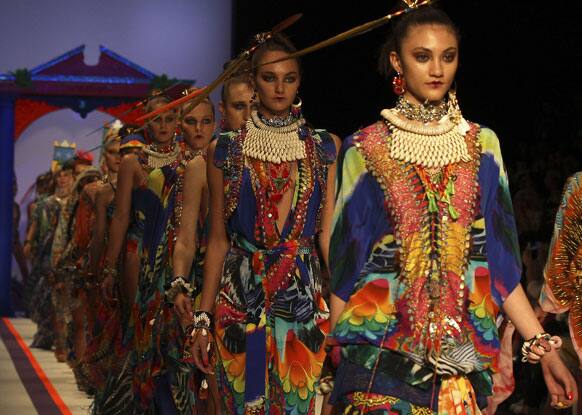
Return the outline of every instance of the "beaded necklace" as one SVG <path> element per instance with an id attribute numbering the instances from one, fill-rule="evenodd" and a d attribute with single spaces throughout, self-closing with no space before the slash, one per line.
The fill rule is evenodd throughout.
<path id="1" fill-rule="evenodd" d="M 165 145 L 153 144 L 146 146 L 142 149 L 143 153 L 147 156 L 146 161 L 147 166 L 154 168 L 160 168 L 170 164 L 177 160 L 181 151 L 179 146 L 174 142 L 170 144 Z"/>
<path id="2" fill-rule="evenodd" d="M 435 125 L 420 124 L 416 122 L 402 119 L 400 115 L 402 113 L 397 107 L 392 109 L 385 109 L 380 112 L 391 132 L 391 155 L 395 160 L 399 160 L 429 168 L 441 168 L 447 165 L 462 162 L 467 162 L 471 160 L 464 137 L 469 130 L 469 125 L 463 118 L 454 92 L 450 90 L 447 105 L 447 110 L 445 115 L 441 117 L 439 123 Z"/>
<path id="3" fill-rule="evenodd" d="M 448 108 L 447 103 L 443 100 L 435 104 L 427 102 L 419 105 L 415 105 L 407 101 L 405 97 L 401 94 L 394 109 L 405 117 L 410 120 L 426 123 L 441 120 L 448 112 Z"/>
<path id="4" fill-rule="evenodd" d="M 202 156 L 206 161 L 207 155 L 207 149 L 193 149 L 187 148 L 189 149 L 185 149 L 184 153 L 185 155 L 185 159 L 188 161 L 193 159 L 197 156 Z"/>
<path id="5" fill-rule="evenodd" d="M 274 163 L 279 164 L 284 161 L 289 162 L 303 159 L 306 157 L 304 137 L 305 133 L 303 127 L 306 121 L 302 118 L 294 119 L 294 121 L 287 125 L 278 127 L 269 125 L 262 121 L 257 112 L 253 111 L 249 119 L 246 124 L 246 137 L 244 141 L 242 151 L 244 155 L 251 158 Z"/>
<path id="6" fill-rule="evenodd" d="M 260 120 L 266 125 L 272 127 L 279 128 L 288 126 L 294 123 L 298 118 L 294 116 L 291 112 L 286 116 L 282 116 L 284 117 L 277 116 L 270 118 L 265 117 L 262 113 L 258 113 Z"/>

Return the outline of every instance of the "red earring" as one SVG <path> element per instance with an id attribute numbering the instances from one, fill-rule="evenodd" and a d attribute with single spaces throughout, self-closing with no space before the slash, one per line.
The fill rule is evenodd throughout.
<path id="1" fill-rule="evenodd" d="M 405 93 L 405 81 L 401 74 L 397 72 L 396 76 L 393 77 L 392 83 L 393 87 L 393 92 L 397 95 L 399 96 Z"/>

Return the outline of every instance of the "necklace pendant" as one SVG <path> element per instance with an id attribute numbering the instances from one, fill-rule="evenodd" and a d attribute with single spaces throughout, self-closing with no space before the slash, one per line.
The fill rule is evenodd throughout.
<path id="1" fill-rule="evenodd" d="M 438 280 L 431 278 L 429 282 L 428 287 L 429 296 L 432 300 L 436 300 L 440 298 L 440 285 Z"/>

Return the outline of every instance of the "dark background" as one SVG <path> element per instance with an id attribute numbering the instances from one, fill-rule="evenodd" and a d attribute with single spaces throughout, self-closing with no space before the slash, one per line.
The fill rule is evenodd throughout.
<path id="1" fill-rule="evenodd" d="M 567 152 L 579 150 L 580 132 L 582 85 L 582 16 L 580 3 L 575 1 L 521 1 L 445 0 L 434 3 L 446 11 L 461 29 L 460 67 L 457 75 L 458 97 L 466 118 L 492 128 L 499 136 L 507 163 L 522 157 L 535 142 L 548 151 L 558 147 Z M 377 51 L 392 27 L 388 25 L 304 57 L 302 62 L 304 73 L 300 92 L 306 117 L 315 127 L 328 129 L 342 137 L 377 120 L 381 109 L 389 106 L 395 101 L 389 83 L 376 72 Z M 247 45 L 250 35 L 266 30 L 293 13 L 303 13 L 303 18 L 285 32 L 300 49 L 400 8 L 401 1 L 295 1 L 235 0 L 233 17 L 234 55 Z"/>
<path id="2" fill-rule="evenodd" d="M 543 280 L 543 269 L 565 179 L 582 168 L 582 6 L 579 1 L 467 0 L 442 0 L 436 4 L 447 12 L 461 30 L 460 65 L 456 79 L 459 101 L 466 119 L 491 127 L 500 138 L 504 161 L 508 171 L 523 266 L 522 285 L 535 308 Z M 305 116 L 315 127 L 327 129 L 343 137 L 378 120 L 380 110 L 392 105 L 395 100 L 389 81 L 382 79 L 376 70 L 378 50 L 392 27 L 389 25 L 302 58 L 304 73 L 300 90 Z M 304 48 L 356 26 L 386 15 L 403 4 L 395 0 L 325 1 L 296 1 L 233 0 L 233 42 L 236 54 L 245 47 L 251 35 L 268 29 L 285 18 L 301 11 L 304 17 L 286 32 L 298 48 Z M 499 415 L 522 413 L 542 413 L 546 392 L 539 366 L 524 365 L 517 359 L 515 366 L 516 390 L 497 411 Z M 546 331 L 568 337 L 568 327 L 549 315 L 543 322 Z M 577 358 L 567 362 L 573 371 L 579 365 Z"/>

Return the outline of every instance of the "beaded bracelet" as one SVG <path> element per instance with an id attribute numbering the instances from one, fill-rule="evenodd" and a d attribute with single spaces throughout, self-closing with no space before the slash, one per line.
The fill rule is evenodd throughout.
<path id="1" fill-rule="evenodd" d="M 191 296 L 193 292 L 193 289 L 190 284 L 183 275 L 179 275 L 174 277 L 170 282 L 166 284 L 165 289 L 165 296 L 167 304 L 173 305 L 178 294 L 182 294 L 186 295 Z"/>
<path id="2" fill-rule="evenodd" d="M 183 330 L 186 335 L 185 346 L 183 357 L 183 359 L 188 360 L 192 359 L 192 356 L 189 350 L 196 338 L 199 334 L 204 337 L 208 337 L 213 327 L 213 317 L 211 313 L 204 311 L 198 311 L 193 313 L 192 322 Z M 215 358 L 215 352 L 213 346 L 213 339 L 211 335 L 208 339 L 207 352 L 212 362 Z M 214 362 L 210 365 L 213 366 Z"/>
<path id="3" fill-rule="evenodd" d="M 115 279 L 116 279 L 118 275 L 118 271 L 117 268 L 112 268 L 107 264 L 103 267 L 102 274 L 105 276 L 111 276 Z"/>
<path id="4" fill-rule="evenodd" d="M 557 336 L 551 336 L 550 334 L 542 332 L 536 335 L 523 343 L 521 350 L 522 357 L 521 362 L 528 362 L 533 364 L 537 364 L 547 352 L 551 352 L 553 349 L 558 350 L 562 344 L 561 338 Z M 534 348 L 538 349 L 538 352 L 534 351 Z M 542 354 L 538 354 L 540 350 Z"/>
<path id="5" fill-rule="evenodd" d="M 213 316 L 210 312 L 202 311 L 197 311 L 193 313 L 193 322 L 195 327 L 200 328 L 204 328 L 209 330 L 213 330 L 214 320 Z"/>

